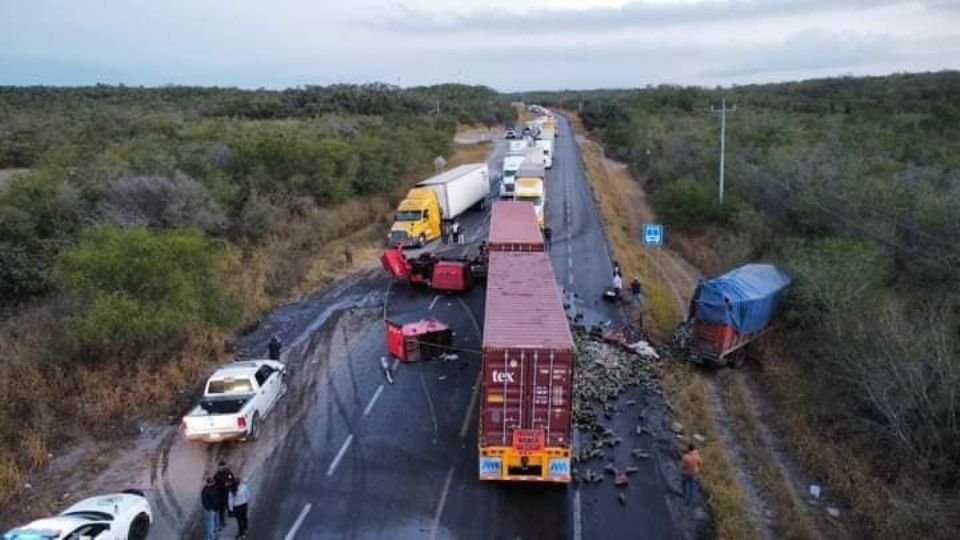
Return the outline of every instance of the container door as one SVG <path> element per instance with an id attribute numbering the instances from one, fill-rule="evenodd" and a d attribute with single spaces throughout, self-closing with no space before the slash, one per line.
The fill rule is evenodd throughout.
<path id="1" fill-rule="evenodd" d="M 553 351 L 544 351 L 536 353 L 531 363 L 530 427 L 542 429 L 547 446 L 554 447 L 565 447 L 570 444 L 569 435 L 570 427 L 571 393 L 572 367 L 568 353 Z"/>
<path id="2" fill-rule="evenodd" d="M 484 390 L 483 415 L 483 432 L 480 443 L 484 446 L 511 446 L 513 430 L 520 427 L 522 400 L 521 387 L 521 361 L 518 357 L 505 350 L 485 352 L 484 361 L 483 386 Z"/>

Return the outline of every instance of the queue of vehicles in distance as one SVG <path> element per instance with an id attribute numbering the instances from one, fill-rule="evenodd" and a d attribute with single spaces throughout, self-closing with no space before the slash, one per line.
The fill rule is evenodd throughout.
<path id="1" fill-rule="evenodd" d="M 545 222 L 546 192 L 545 185 L 547 178 L 546 171 L 552 168 L 554 156 L 554 140 L 558 135 L 556 120 L 551 111 L 535 105 L 530 107 L 530 111 L 538 115 L 536 119 L 524 124 L 521 138 L 517 139 L 515 128 L 509 127 L 505 132 L 505 138 L 509 139 L 508 152 L 504 159 L 500 176 L 499 199 L 504 200 L 526 201 L 532 203 L 536 213 L 538 226 L 542 229 Z"/>

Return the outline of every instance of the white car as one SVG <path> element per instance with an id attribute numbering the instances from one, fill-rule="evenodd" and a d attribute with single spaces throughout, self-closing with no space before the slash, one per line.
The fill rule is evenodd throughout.
<path id="1" fill-rule="evenodd" d="M 27 525 L 9 531 L 3 535 L 3 540 L 142 540 L 146 538 L 152 519 L 150 504 L 139 490 L 127 490 L 121 493 L 98 496 L 83 500 L 73 505 L 57 516 L 37 520 Z"/>
<path id="2" fill-rule="evenodd" d="M 183 418 L 182 425 L 183 435 L 189 440 L 197 440 L 212 443 L 238 439 L 245 440 L 256 440 L 264 420 L 287 390 L 286 377 L 288 368 L 282 363 L 271 360 L 247 360 L 234 362 L 221 367 L 208 379 L 201 402 Z"/>

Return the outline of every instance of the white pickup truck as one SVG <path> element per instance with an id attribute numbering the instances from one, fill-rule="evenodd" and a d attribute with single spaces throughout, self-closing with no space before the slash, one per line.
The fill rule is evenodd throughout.
<path id="1" fill-rule="evenodd" d="M 286 366 L 280 362 L 269 360 L 250 360 L 230 363 L 220 368 L 208 379 L 201 402 L 183 418 L 182 425 L 184 436 L 189 440 L 199 440 L 207 442 L 217 442 L 234 439 L 255 440 L 259 434 L 264 419 L 286 392 Z"/>

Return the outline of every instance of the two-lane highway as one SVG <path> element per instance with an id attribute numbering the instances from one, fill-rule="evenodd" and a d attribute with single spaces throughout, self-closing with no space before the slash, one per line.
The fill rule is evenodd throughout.
<path id="1" fill-rule="evenodd" d="M 318 347 L 301 367 L 319 377 L 308 409 L 257 475 L 252 513 L 251 538 L 605 538 L 675 538 L 664 500 L 664 490 L 650 464 L 642 468 L 649 481 L 637 479 L 630 488 L 630 507 L 619 507 L 611 483 L 580 488 L 551 485 L 481 483 L 477 478 L 477 397 L 484 290 L 481 286 L 461 295 L 439 295 L 398 282 L 388 289 L 386 309 L 360 309 L 337 316 L 315 329 Z M 617 319 L 617 310 L 599 300 L 602 290 L 609 284 L 612 270 L 600 219 L 584 174 L 574 136 L 566 121 L 560 120 L 554 163 L 547 180 L 547 220 L 555 234 L 551 254 L 559 285 L 579 295 L 578 307 L 588 323 Z M 386 354 L 382 316 L 405 321 L 434 317 L 450 325 L 456 334 L 457 359 L 399 366 L 393 384 L 387 383 L 379 363 Z M 489 214 L 474 212 L 463 220 L 470 244 L 446 247 L 450 250 L 471 250 L 486 236 Z M 498 171 L 503 145 L 499 144 L 490 172 Z"/>

